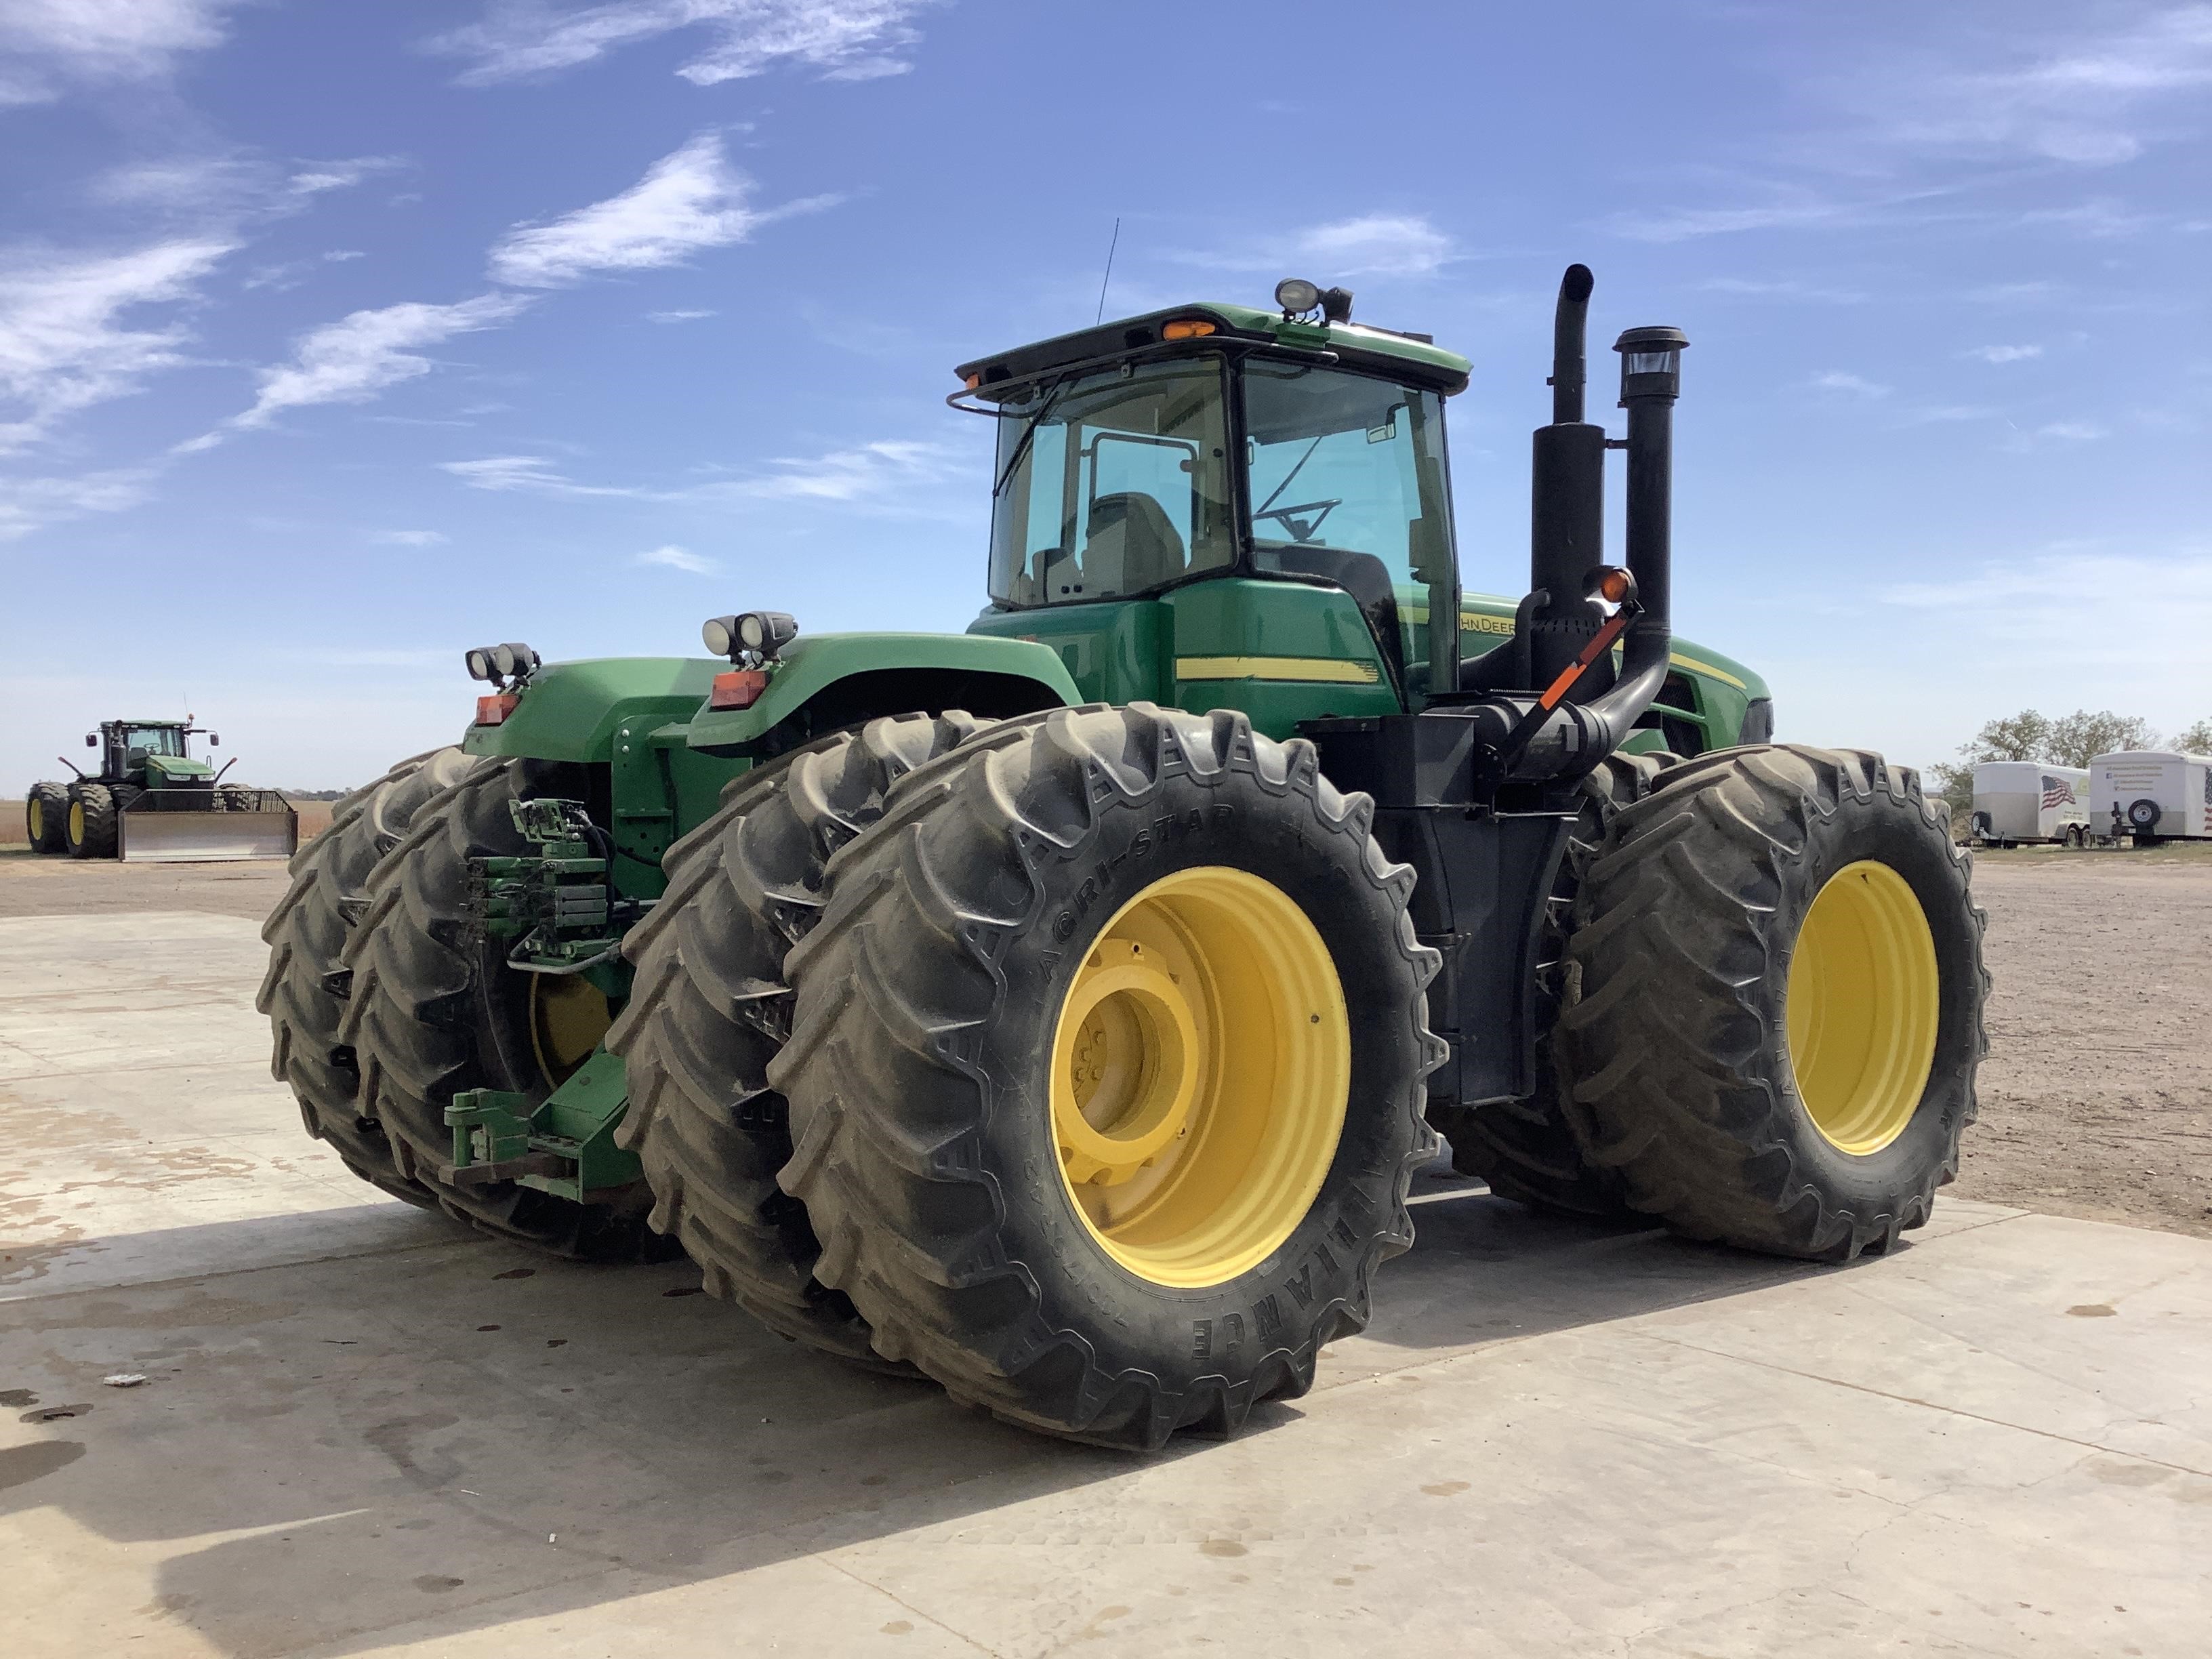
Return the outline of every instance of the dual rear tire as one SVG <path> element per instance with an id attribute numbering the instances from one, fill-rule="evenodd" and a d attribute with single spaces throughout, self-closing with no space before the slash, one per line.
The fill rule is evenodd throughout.
<path id="1" fill-rule="evenodd" d="M 1153 1448 L 1180 1427 L 1231 1432 L 1257 1401 L 1304 1393 L 1322 1344 L 1365 1325 L 1374 1267 L 1410 1243 L 1407 1188 L 1436 1144 L 1420 1117 L 1425 1076 L 1443 1056 L 1425 1021 L 1424 990 L 1437 968 L 1406 915 L 1413 872 L 1384 860 L 1368 833 L 1370 806 L 1323 780 L 1310 744 L 1272 743 L 1237 714 L 1193 715 L 1142 705 L 1059 710 L 992 726 L 905 769 L 860 768 L 883 781 L 853 811 L 816 813 L 817 866 L 779 884 L 746 842 L 769 846 L 855 749 L 890 751 L 899 722 L 879 721 L 828 757 L 794 763 L 782 788 L 734 796 L 722 822 L 672 854 L 670 913 L 635 945 L 641 992 L 611 1039 L 630 1068 L 633 1135 L 664 1209 L 714 1285 L 799 1339 L 915 1367 L 965 1401 L 1024 1425 L 1113 1446 Z M 836 1295 L 840 1322 L 796 1321 L 784 1285 L 797 1273 Z M 764 1265 L 776 1219 L 799 1249 Z M 801 1209 L 778 1212 L 769 1182 Z"/>

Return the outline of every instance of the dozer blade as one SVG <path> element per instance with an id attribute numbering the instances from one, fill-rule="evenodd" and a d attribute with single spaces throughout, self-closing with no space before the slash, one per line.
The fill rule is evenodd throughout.
<path id="1" fill-rule="evenodd" d="M 119 858 L 126 862 L 204 862 L 289 858 L 298 846 L 298 817 L 295 810 L 258 811 L 129 811 L 119 816 Z"/>

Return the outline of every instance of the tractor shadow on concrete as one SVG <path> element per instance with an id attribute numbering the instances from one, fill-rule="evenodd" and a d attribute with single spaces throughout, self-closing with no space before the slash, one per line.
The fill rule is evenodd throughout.
<path id="1" fill-rule="evenodd" d="M 152 1602 L 108 1612 L 118 1633 L 180 1627 L 238 1656 L 357 1651 L 408 1636 L 425 1640 L 605 1604 L 950 1521 L 983 1533 L 1006 1506 L 1131 1475 L 1140 1460 L 1036 1437 L 955 1406 L 930 1384 L 866 1374 L 787 1344 L 700 1292 L 690 1264 L 619 1268 L 572 1267 L 422 1220 L 414 1246 L 311 1261 L 317 1215 L 256 1221 L 255 1249 L 272 1260 L 271 1224 L 291 1228 L 305 1248 L 283 1265 L 0 1304 L 0 1388 L 27 1390 L 33 1413 L 70 1403 L 90 1409 L 40 1423 L 0 1511 L 51 1504 L 85 1534 L 157 1562 Z M 1330 1386 L 1522 1338 L 1754 1290 L 1818 1270 L 1681 1244 L 1652 1231 L 1601 1228 L 1531 1215 L 1437 1168 L 1416 1183 L 1417 1247 L 1383 1271 L 1370 1332 L 1329 1351 L 1316 1395 L 1256 1410 L 1249 1429 L 1293 1457 L 1302 1416 L 1327 1410 Z M 150 1380 L 128 1391 L 101 1387 L 101 1375 L 128 1369 Z M 1163 1455 L 1205 1458 L 1212 1446 L 1186 1438 Z"/>

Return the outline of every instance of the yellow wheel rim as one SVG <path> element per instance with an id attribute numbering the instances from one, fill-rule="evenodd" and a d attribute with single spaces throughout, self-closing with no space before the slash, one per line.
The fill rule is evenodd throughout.
<path id="1" fill-rule="evenodd" d="M 43 802 L 34 799 L 30 802 L 27 811 L 29 839 L 34 848 L 46 838 L 43 819 Z"/>
<path id="2" fill-rule="evenodd" d="M 556 1087 L 572 1075 L 596 1049 L 611 1023 L 611 1013 L 605 994 L 580 975 L 531 975 L 530 1020 L 533 1054 L 548 1085 Z"/>
<path id="3" fill-rule="evenodd" d="M 70 806 L 66 823 L 67 837 L 71 845 L 82 844 L 85 838 L 85 810 L 80 801 L 72 801 Z"/>
<path id="4" fill-rule="evenodd" d="M 1202 866 L 1152 882 L 1115 913 L 1090 947 L 1059 1012 L 1051 1054 L 1050 1106 L 1060 1170 L 1073 1207 L 1094 1238 L 1125 1268 L 1158 1285 L 1189 1288 L 1220 1284 L 1262 1262 L 1285 1242 L 1312 1206 L 1335 1154 L 1346 1114 L 1352 1060 L 1349 1026 L 1341 983 L 1328 947 L 1301 908 L 1273 883 L 1239 869 Z"/>
<path id="5" fill-rule="evenodd" d="M 1887 864 L 1865 860 L 1845 866 L 1822 884 L 1801 927 L 1788 979 L 1785 1021 L 1790 1057 L 1800 1097 L 1819 1132 L 1841 1152 L 1864 1156 L 1885 1148 L 1901 1133 L 1919 1106 L 1932 1068 L 1940 1012 L 1940 981 L 1931 931 L 1923 908 L 1905 880 Z"/>

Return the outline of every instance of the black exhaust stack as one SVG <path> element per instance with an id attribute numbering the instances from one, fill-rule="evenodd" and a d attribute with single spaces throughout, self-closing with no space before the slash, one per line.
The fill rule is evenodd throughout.
<path id="1" fill-rule="evenodd" d="M 1586 313 L 1595 280 L 1588 267 L 1577 263 L 1566 268 L 1555 307 L 1552 422 L 1533 433 L 1530 596 L 1524 685 L 1537 689 L 1550 684 L 1575 658 L 1601 624 L 1601 614 L 1582 594 L 1584 578 L 1603 558 L 1605 429 L 1584 420 Z M 1612 683 L 1610 663 L 1594 667 L 1583 682 L 1593 694 Z"/>

